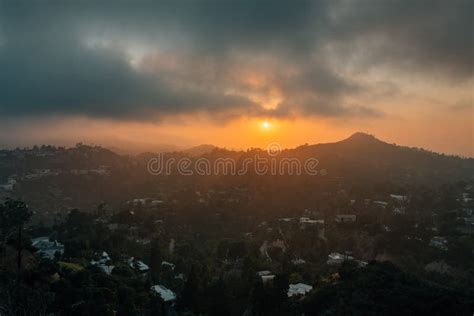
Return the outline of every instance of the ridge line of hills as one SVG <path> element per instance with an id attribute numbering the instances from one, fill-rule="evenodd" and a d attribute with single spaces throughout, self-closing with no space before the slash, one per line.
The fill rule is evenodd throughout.
<path id="1" fill-rule="evenodd" d="M 340 147 L 348 147 L 345 149 L 352 149 L 363 148 L 372 152 L 376 150 L 393 150 L 397 149 L 405 151 L 410 151 L 435 156 L 454 158 L 459 158 L 465 160 L 472 160 L 474 157 L 469 157 L 453 154 L 448 154 L 436 152 L 422 148 L 414 147 L 388 143 L 379 139 L 373 135 L 361 132 L 357 132 L 346 138 L 340 141 L 323 143 L 305 144 L 292 148 L 282 148 L 282 150 L 287 152 L 296 151 L 303 149 L 308 150 L 316 150 L 321 148 Z M 237 153 L 246 152 L 254 150 L 261 151 L 266 149 L 264 148 L 232 149 L 221 147 L 210 144 L 204 144 L 182 149 L 172 148 L 169 146 L 164 150 L 140 152 L 136 154 L 130 154 L 122 151 L 116 148 L 98 145 L 90 145 L 79 143 L 74 147 L 68 147 L 47 145 L 37 146 L 15 149 L 0 149 L 0 153 L 19 150 L 22 151 L 37 151 L 41 150 L 50 151 L 54 151 L 54 149 L 60 149 L 69 150 L 81 148 L 82 149 L 92 148 L 120 156 L 126 156 L 137 157 L 153 155 L 160 153 L 165 153 L 169 154 L 180 153 L 188 155 L 192 157 L 196 157 L 218 151 L 219 152 Z"/>

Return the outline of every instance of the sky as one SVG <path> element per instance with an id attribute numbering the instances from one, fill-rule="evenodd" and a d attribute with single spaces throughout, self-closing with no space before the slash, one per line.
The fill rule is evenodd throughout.
<path id="1" fill-rule="evenodd" d="M 448 1 L 426 0 L 404 2 L 391 0 L 273 1 L 248 0 L 192 1 L 135 1 L 125 0 L 103 1 L 26 1 L 0 0 L 0 147 L 7 148 L 42 144 L 73 145 L 78 142 L 91 143 L 135 151 L 156 150 L 165 144 L 182 148 L 206 143 L 229 148 L 265 147 L 267 143 L 278 142 L 283 147 L 294 147 L 302 144 L 338 141 L 358 131 L 366 132 L 388 142 L 417 147 L 450 154 L 474 157 L 473 65 L 474 61 L 474 1 Z"/>

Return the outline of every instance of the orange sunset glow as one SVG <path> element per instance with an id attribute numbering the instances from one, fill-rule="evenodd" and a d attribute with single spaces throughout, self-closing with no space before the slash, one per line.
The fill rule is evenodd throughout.
<path id="1" fill-rule="evenodd" d="M 287 147 L 341 140 L 358 131 L 369 133 L 391 142 L 451 154 L 473 156 L 473 104 L 472 45 L 463 46 L 462 41 L 470 40 L 468 28 L 450 24 L 460 43 L 454 43 L 448 29 L 432 38 L 418 33 L 418 12 L 401 16 L 395 15 L 392 23 L 378 29 L 364 14 L 371 5 L 359 6 L 343 2 L 321 8 L 313 4 L 297 5 L 269 16 L 259 12 L 256 20 L 248 24 L 240 19 L 246 16 L 247 4 L 239 7 L 236 20 L 225 24 L 220 17 L 230 13 L 224 4 L 215 7 L 219 15 L 209 11 L 210 19 L 188 17 L 194 5 L 173 12 L 184 25 L 180 29 L 166 13 L 161 13 L 149 24 L 134 16 L 127 17 L 91 8 L 81 11 L 91 22 L 85 23 L 72 7 L 52 7 L 45 11 L 31 11 L 22 28 L 6 27 L 0 35 L 0 64 L 4 66 L 0 75 L 4 88 L 0 94 L 1 122 L 0 144 L 7 148 L 39 144 L 72 145 L 78 142 L 100 144 L 135 153 L 170 148 L 182 149 L 204 143 L 238 149 L 265 147 L 268 142 L 277 142 Z M 444 22 L 441 14 L 434 14 L 425 29 L 435 33 Z M 75 16 L 77 23 L 62 21 L 60 26 L 47 22 L 50 15 Z M 4 17 L 3 25 L 16 25 L 14 18 Z M 43 21 L 45 27 L 33 27 L 35 19 Z M 255 32 L 257 20 L 267 26 Z M 273 24 L 282 29 L 278 32 L 272 30 Z M 125 4 L 116 9 L 127 11 Z M 168 4 L 164 6 L 160 12 L 167 12 Z M 360 23 L 357 29 L 350 24 Z M 35 58 L 27 55 L 35 51 Z"/>

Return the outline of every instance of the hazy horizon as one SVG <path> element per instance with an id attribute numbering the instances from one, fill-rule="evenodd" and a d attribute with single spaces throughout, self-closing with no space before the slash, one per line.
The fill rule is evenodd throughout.
<path id="1" fill-rule="evenodd" d="M 0 147 L 0 150 L 12 150 L 18 148 L 31 148 L 35 146 L 49 145 L 69 148 L 81 144 L 92 146 L 99 146 L 110 150 L 118 154 L 128 154 L 135 155 L 147 152 L 164 152 L 185 151 L 207 146 L 224 149 L 232 151 L 245 151 L 250 149 L 257 148 L 264 150 L 268 150 L 268 145 L 277 144 L 283 149 L 294 149 L 303 145 L 313 145 L 337 143 L 348 139 L 357 134 L 362 134 L 366 136 L 373 136 L 378 140 L 388 144 L 392 144 L 403 147 L 412 148 L 418 148 L 436 153 L 462 157 L 465 158 L 474 158 L 474 156 L 452 153 L 439 152 L 431 149 L 413 145 L 402 144 L 388 141 L 380 138 L 375 135 L 365 132 L 357 131 L 353 133 L 336 140 L 326 141 L 318 141 L 311 143 L 303 143 L 292 146 L 284 146 L 277 142 L 271 142 L 261 146 L 233 147 L 222 145 L 217 145 L 209 142 L 207 143 L 199 143 L 187 145 L 183 144 L 162 143 L 156 144 L 144 144 L 130 143 L 126 144 L 116 143 L 103 144 L 92 142 L 79 141 L 68 143 L 56 143 L 29 144 L 22 146 L 8 146 Z"/>

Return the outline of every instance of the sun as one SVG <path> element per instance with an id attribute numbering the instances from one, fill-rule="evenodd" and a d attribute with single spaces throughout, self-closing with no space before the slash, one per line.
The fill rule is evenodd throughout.
<path id="1" fill-rule="evenodd" d="M 262 127 L 265 129 L 270 129 L 271 127 L 271 125 L 269 121 L 263 121 L 262 123 Z"/>

